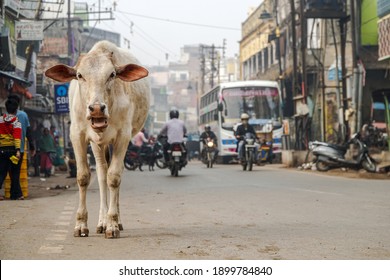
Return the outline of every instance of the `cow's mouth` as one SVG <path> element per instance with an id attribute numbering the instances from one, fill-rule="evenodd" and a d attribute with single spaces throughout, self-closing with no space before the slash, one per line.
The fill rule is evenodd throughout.
<path id="1" fill-rule="evenodd" d="M 92 117 L 91 120 L 91 126 L 93 129 L 97 129 L 100 130 L 105 129 L 108 125 L 108 121 L 106 117 L 100 117 L 96 118 Z"/>

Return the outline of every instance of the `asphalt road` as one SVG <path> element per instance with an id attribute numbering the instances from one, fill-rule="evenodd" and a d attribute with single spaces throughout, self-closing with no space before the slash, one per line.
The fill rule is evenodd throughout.
<path id="1" fill-rule="evenodd" d="M 118 240 L 109 240 L 95 232 L 98 217 L 99 193 L 96 179 L 92 183 L 87 196 L 90 236 L 86 238 L 73 238 L 73 229 L 78 200 L 77 188 L 59 190 L 54 195 L 36 196 L 32 193 L 30 199 L 23 201 L 0 201 L 0 258 L 4 260 L 55 259 L 63 260 L 74 259 L 109 260 L 113 259 L 166 260 L 228 260 L 280 260 L 323 260 L 358 259 L 369 260 L 390 259 L 390 180 L 359 179 L 324 175 L 318 172 L 305 172 L 283 168 L 279 165 L 255 166 L 253 172 L 243 172 L 238 165 L 217 165 L 210 170 L 198 162 L 191 162 L 176 178 L 169 175 L 169 171 L 155 168 L 155 172 L 125 171 L 123 175 L 120 201 L 121 217 L 124 227 Z"/>

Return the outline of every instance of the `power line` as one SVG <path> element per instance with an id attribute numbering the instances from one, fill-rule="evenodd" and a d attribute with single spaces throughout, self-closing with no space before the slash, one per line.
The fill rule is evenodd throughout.
<path id="1" fill-rule="evenodd" d="M 126 43 L 130 44 L 131 41 L 131 45 L 136 47 L 136 49 L 137 49 L 145 54 L 158 61 L 162 60 L 153 55 L 145 51 L 145 49 L 137 46 L 133 43 L 133 40 L 131 40 L 122 35 Z M 146 38 L 140 34 L 138 31 L 137 33 L 138 35 L 149 44 L 155 48 L 159 51 L 165 56 L 167 55 L 167 52 L 156 45 L 157 44 L 158 44 L 163 47 L 163 46 L 156 41 L 156 44 Z M 114 32 L 117 32 L 117 30 L 113 30 L 112 26 L 110 26 L 107 24 L 105 24 L 108 28 Z M 126 24 L 128 23 L 124 22 L 125 21 L 117 17 L 120 21 Z M 168 51 L 171 55 L 175 57 L 176 55 L 173 53 Z M 130 48 L 129 46 L 127 47 Z"/>
<path id="2" fill-rule="evenodd" d="M 160 43 L 154 39 L 139 27 L 138 25 L 134 24 L 134 22 L 131 22 L 133 26 L 134 26 L 141 31 L 137 33 L 137 34 L 150 44 L 156 48 L 160 51 L 164 52 L 164 54 L 168 52 L 169 53 L 174 56 L 176 56 L 176 54 L 175 53 L 171 51 Z M 126 21 L 119 17 L 117 17 L 118 19 L 126 25 L 128 24 Z M 142 32 L 142 34 L 140 33 L 141 32 Z"/>
<path id="3" fill-rule="evenodd" d="M 236 28 L 220 26 L 209 25 L 196 23 L 187 22 L 175 20 L 158 18 L 159 17 L 155 17 L 144 15 L 133 13 L 128 12 L 118 11 L 118 13 L 121 13 L 134 16 L 146 18 L 154 20 L 163 21 L 173 23 L 175 23 L 187 25 L 202 27 L 218 29 L 230 30 L 235 31 L 241 31 L 241 29 L 240 28 Z"/>
<path id="4" fill-rule="evenodd" d="M 155 48 L 162 53 L 167 58 L 169 53 L 172 57 L 177 57 L 178 55 L 173 52 L 153 38 L 153 37 L 149 35 L 137 25 L 135 25 L 133 21 L 129 21 L 128 16 L 125 16 L 121 13 L 116 11 L 116 1 L 111 1 L 109 0 L 109 6 L 113 6 L 114 8 L 113 10 L 115 14 L 115 17 L 121 22 L 127 26 L 129 26 L 130 30 L 129 33 L 133 34 L 133 29 L 132 31 L 133 25 L 139 31 L 135 32 L 144 40 L 153 47 Z M 141 51 L 145 54 L 155 59 L 159 60 L 159 59 L 147 52 L 142 48 L 136 46 L 137 49 Z M 132 41 L 127 38 L 122 34 L 122 36 L 127 44 L 129 49 L 130 41 L 133 46 L 133 41 Z M 117 32 L 117 30 L 112 30 L 114 29 L 110 26 L 106 25 L 108 28 L 114 32 Z M 96 2 L 95 4 L 92 5 L 96 5 Z"/>

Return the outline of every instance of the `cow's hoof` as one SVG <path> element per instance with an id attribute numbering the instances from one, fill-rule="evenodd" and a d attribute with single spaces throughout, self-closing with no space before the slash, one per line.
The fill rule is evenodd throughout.
<path id="1" fill-rule="evenodd" d="M 100 234 L 104 233 L 104 229 L 103 226 L 98 226 L 96 229 L 96 233 L 99 234 Z"/>
<path id="2" fill-rule="evenodd" d="M 79 229 L 75 229 L 74 232 L 74 237 L 88 237 L 89 235 L 89 230 L 87 229 L 82 229 L 84 230 Z"/>
<path id="3" fill-rule="evenodd" d="M 118 224 L 119 230 L 122 231 L 124 230 L 122 229 L 124 229 L 122 224 Z"/>
<path id="4" fill-rule="evenodd" d="M 106 230 L 105 234 L 105 238 L 110 239 L 118 238 L 120 237 L 120 233 L 119 229 L 115 229 L 114 231 L 108 230 Z"/>

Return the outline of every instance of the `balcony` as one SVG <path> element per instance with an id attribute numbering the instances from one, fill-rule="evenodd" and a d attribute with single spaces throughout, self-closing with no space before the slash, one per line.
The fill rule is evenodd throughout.
<path id="1" fill-rule="evenodd" d="M 37 94 L 31 99 L 26 100 L 24 106 L 26 110 L 31 111 L 38 113 L 48 114 L 49 113 L 54 113 L 54 103 L 48 98 L 39 94 Z"/>

